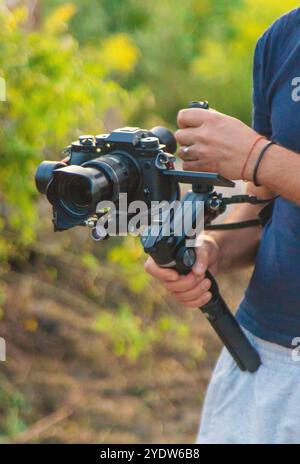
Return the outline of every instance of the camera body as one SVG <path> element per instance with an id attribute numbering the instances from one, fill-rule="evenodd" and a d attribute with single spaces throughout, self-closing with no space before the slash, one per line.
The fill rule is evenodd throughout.
<path id="1" fill-rule="evenodd" d="M 127 193 L 129 202 L 133 200 L 141 200 L 150 206 L 151 201 L 173 201 L 179 198 L 179 192 L 177 179 L 171 178 L 166 181 L 164 171 L 174 169 L 176 142 L 172 132 L 162 127 L 156 127 L 150 130 L 145 130 L 133 127 L 124 127 L 113 131 L 109 134 L 93 135 L 84 135 L 67 147 L 64 151 L 67 156 L 60 162 L 43 161 L 36 171 L 36 184 L 39 191 L 46 195 L 53 208 L 53 221 L 55 230 L 65 230 L 78 225 L 84 225 L 86 220 L 96 212 L 97 203 L 103 200 L 109 200 L 118 205 L 119 193 Z"/>

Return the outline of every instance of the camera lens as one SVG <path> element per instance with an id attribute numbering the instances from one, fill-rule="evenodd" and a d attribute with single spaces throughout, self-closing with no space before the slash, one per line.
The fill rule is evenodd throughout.
<path id="1" fill-rule="evenodd" d="M 124 155 L 115 154 L 114 156 L 102 156 L 86 162 L 82 165 L 68 165 L 58 169 L 54 170 L 52 178 L 47 188 L 47 197 L 55 210 L 55 224 L 56 230 L 64 230 L 74 226 L 80 224 L 92 214 L 95 214 L 99 202 L 104 201 L 109 201 L 116 202 L 119 198 L 119 193 L 131 193 L 136 186 L 138 178 L 138 172 L 133 163 L 129 166 L 129 162 L 124 161 Z"/>
<path id="2" fill-rule="evenodd" d="M 74 204 L 79 207 L 85 207 L 89 205 L 92 201 L 91 190 L 89 179 L 84 178 L 79 176 L 72 176 L 66 188 L 66 193 L 68 200 Z"/>
<path id="3" fill-rule="evenodd" d="M 49 183 L 53 177 L 53 172 L 57 169 L 65 166 L 64 162 L 43 161 L 39 166 L 36 172 L 35 179 L 36 185 L 39 192 L 45 194 L 47 191 L 47 187 Z"/>
<path id="4" fill-rule="evenodd" d="M 61 205 L 67 214 L 76 217 L 83 217 L 89 214 L 95 206 L 103 197 L 105 198 L 109 190 L 109 181 L 103 173 L 96 169 L 92 168 L 84 168 L 81 166 L 69 166 L 56 172 L 54 182 L 52 188 L 48 193 L 49 200 Z"/>

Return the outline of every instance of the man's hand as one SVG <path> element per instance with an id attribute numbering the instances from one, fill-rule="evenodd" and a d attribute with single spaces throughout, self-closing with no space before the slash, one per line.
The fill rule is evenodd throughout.
<path id="1" fill-rule="evenodd" d="M 145 263 L 145 270 L 151 275 L 161 281 L 165 288 L 176 298 L 177 302 L 184 306 L 192 308 L 202 306 L 209 302 L 212 296 L 209 290 L 211 283 L 209 279 L 205 278 L 205 272 L 208 268 L 214 275 L 217 271 L 219 249 L 215 240 L 208 235 L 204 237 L 203 244 L 197 248 L 197 261 L 193 268 L 192 272 L 185 276 L 180 276 L 175 270 L 162 268 L 157 265 L 150 256 Z"/>
<path id="2" fill-rule="evenodd" d="M 230 179 L 241 179 L 241 174 L 249 152 L 259 136 L 260 135 L 239 120 L 215 111 L 195 108 L 181 110 L 178 114 L 177 121 L 179 128 L 175 135 L 177 141 L 182 147 L 179 152 L 179 156 L 183 159 L 183 170 L 201 171 L 216 172 Z M 245 174 L 245 180 L 252 180 L 253 170 L 253 165 L 250 159 Z M 257 146 L 258 153 L 261 148 L 266 142 L 263 139 Z M 183 149 L 188 146 L 188 153 Z M 254 161 L 256 158 L 255 153 L 253 155 Z"/>

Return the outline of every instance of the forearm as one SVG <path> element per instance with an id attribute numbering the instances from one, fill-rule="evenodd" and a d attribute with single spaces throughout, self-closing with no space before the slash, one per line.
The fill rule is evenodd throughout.
<path id="1" fill-rule="evenodd" d="M 298 154 L 278 145 L 274 145 L 269 148 L 261 162 L 258 171 L 257 179 L 260 184 L 270 189 L 285 198 L 299 205 L 300 207 L 300 156 Z M 259 152 L 266 142 L 263 140 L 257 148 L 251 159 L 247 168 L 246 176 L 249 180 L 252 179 L 254 166 Z"/>
<path id="2" fill-rule="evenodd" d="M 261 235 L 261 231 L 259 226 L 229 231 L 212 231 L 207 233 L 214 238 L 217 243 L 219 248 L 218 271 L 222 273 L 230 272 L 236 269 L 245 267 L 253 263 L 259 243 Z M 227 222 L 234 222 L 246 220 L 244 207 L 240 206 L 238 211 L 231 215 L 229 217 Z M 249 214 L 247 214 L 247 219 L 249 219 Z"/>
<path id="3" fill-rule="evenodd" d="M 212 231 L 207 233 L 214 238 L 218 245 L 219 251 L 218 268 L 219 272 L 227 272 L 253 264 L 261 238 L 262 230 L 260 226 L 232 230 L 222 231 Z M 256 205 L 244 204 L 236 206 L 226 220 L 225 223 L 238 222 L 256 218 L 262 206 Z M 259 198 L 271 198 L 275 195 L 266 189 L 254 187 L 254 185 L 249 183 L 247 190 L 248 194 L 257 196 Z"/>

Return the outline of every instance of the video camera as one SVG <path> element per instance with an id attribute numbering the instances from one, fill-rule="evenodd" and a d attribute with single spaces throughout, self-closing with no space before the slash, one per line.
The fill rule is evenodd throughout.
<path id="1" fill-rule="evenodd" d="M 45 161 L 38 166 L 35 179 L 39 192 L 46 195 L 53 208 L 53 222 L 55 231 L 63 231 L 79 225 L 92 227 L 95 233 L 98 218 L 106 212 L 97 210 L 97 205 L 104 200 L 112 202 L 118 212 L 120 194 L 127 194 L 129 201 L 141 200 L 150 209 L 152 202 L 189 203 L 191 211 L 188 228 L 192 229 L 201 213 L 204 217 L 204 228 L 212 228 L 211 221 L 226 210 L 226 204 L 243 202 L 258 203 L 263 202 L 247 195 L 241 195 L 225 198 L 219 193 L 214 192 L 214 187 L 234 187 L 235 183 L 215 173 L 192 172 L 175 169 L 176 141 L 172 132 L 162 127 L 155 127 L 150 130 L 129 127 L 113 130 L 110 134 L 93 135 L 83 135 L 65 149 L 65 157 L 61 162 Z M 151 224 L 141 234 L 141 242 L 145 250 L 160 266 L 174 268 L 182 275 L 190 272 L 196 260 L 195 248 L 187 245 L 186 229 L 179 233 L 175 233 L 177 223 L 182 219 L 182 208 L 172 210 L 160 223 Z M 200 308 L 241 369 L 253 372 L 257 370 L 261 363 L 258 355 L 246 337 L 221 296 L 216 281 L 207 270 L 206 276 L 213 282 L 211 288 L 212 298 L 209 303 Z M 180 201 L 180 183 L 191 184 L 193 189 Z M 208 102 L 193 102 L 188 106 L 205 109 L 209 109 Z M 172 225 L 168 235 L 163 233 L 165 221 Z"/>

